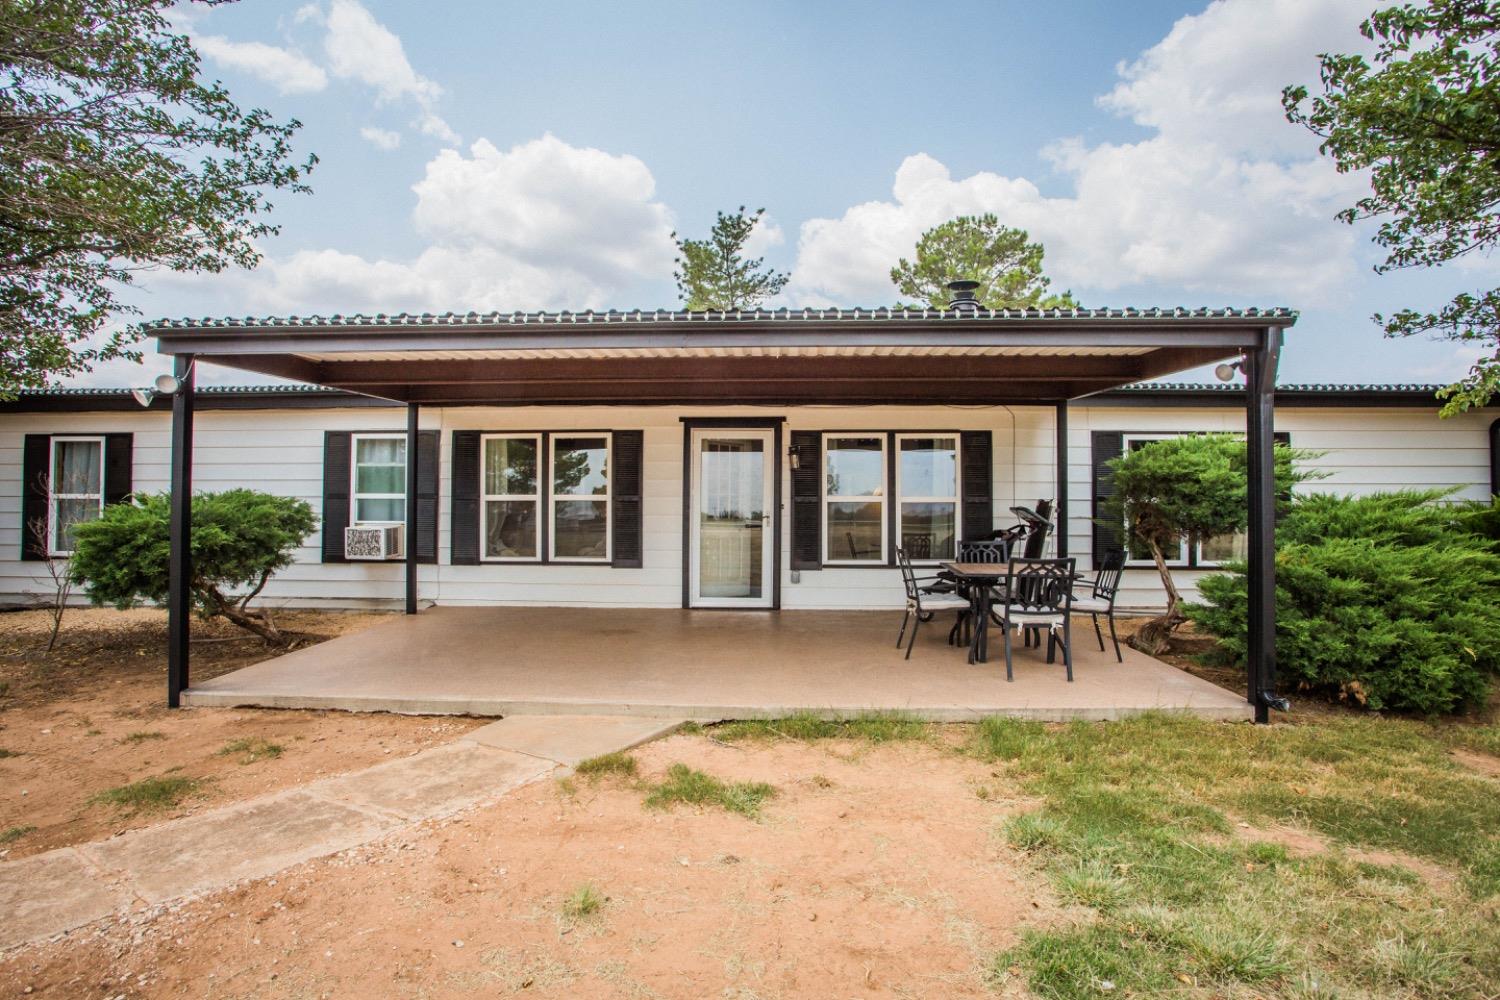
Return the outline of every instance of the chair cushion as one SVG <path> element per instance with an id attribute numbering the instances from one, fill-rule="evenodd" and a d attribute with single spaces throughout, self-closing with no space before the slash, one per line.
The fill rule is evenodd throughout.
<path id="1" fill-rule="evenodd" d="M 1015 627 L 1046 626 L 1060 628 L 1064 625 L 1064 615 L 1042 612 L 1028 612 L 1012 611 L 1006 617 L 1010 624 Z"/>
<path id="2" fill-rule="evenodd" d="M 1089 598 L 1076 598 L 1072 603 L 1072 610 L 1076 612 L 1094 612 L 1105 613 L 1109 611 L 1112 603 L 1091 597 Z"/>
<path id="3" fill-rule="evenodd" d="M 949 595 L 938 594 L 934 595 L 924 595 L 921 601 L 922 611 L 932 611 L 956 609 L 967 609 L 971 606 L 969 600 Z"/>

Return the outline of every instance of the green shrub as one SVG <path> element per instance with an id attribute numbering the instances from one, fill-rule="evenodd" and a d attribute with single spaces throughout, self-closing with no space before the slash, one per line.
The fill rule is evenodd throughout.
<path id="1" fill-rule="evenodd" d="M 1398 492 L 1361 497 L 1313 496 L 1299 498 L 1277 531 L 1277 670 L 1285 681 L 1311 689 L 1334 691 L 1370 708 L 1438 713 L 1481 702 L 1500 663 L 1500 562 L 1494 543 L 1468 529 L 1457 508 L 1439 503 L 1442 492 Z M 1198 583 L 1204 603 L 1190 606 L 1187 613 L 1200 627 L 1217 638 L 1222 651 L 1238 663 L 1245 659 L 1247 630 L 1245 567 L 1240 563 Z"/>
<path id="2" fill-rule="evenodd" d="M 317 519 L 307 502 L 242 488 L 218 493 L 193 495 L 191 546 L 193 565 L 191 588 L 193 602 L 204 617 L 221 616 L 277 645 L 286 642 L 265 610 L 250 611 L 247 604 L 260 593 L 273 573 L 293 563 L 295 551 L 317 526 Z M 143 601 L 161 603 L 167 598 L 168 578 L 170 495 L 163 493 L 137 496 L 133 502 L 108 506 L 100 519 L 77 526 L 70 566 L 75 579 L 86 587 L 92 603 L 126 609 Z M 244 587 L 242 595 L 231 592 Z"/>

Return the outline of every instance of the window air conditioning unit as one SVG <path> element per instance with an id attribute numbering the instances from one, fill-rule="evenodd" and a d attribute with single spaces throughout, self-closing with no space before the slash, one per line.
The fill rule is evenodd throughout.
<path id="1" fill-rule="evenodd" d="M 388 525 L 350 526 L 344 529 L 345 557 L 350 560 L 388 560 L 404 558 L 404 524 Z"/>

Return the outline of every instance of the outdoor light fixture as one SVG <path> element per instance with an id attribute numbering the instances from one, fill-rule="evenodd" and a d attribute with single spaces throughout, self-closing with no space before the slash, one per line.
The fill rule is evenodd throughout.
<path id="1" fill-rule="evenodd" d="M 796 445 L 788 448 L 790 467 L 793 471 L 800 469 L 800 450 Z"/>
<path id="2" fill-rule="evenodd" d="M 1243 359 L 1230 362 L 1224 362 L 1217 365 L 1214 370 L 1215 375 L 1217 379 L 1223 382 L 1229 382 L 1233 380 L 1236 372 L 1242 370 L 1243 363 Z"/>
<path id="3" fill-rule="evenodd" d="M 171 374 L 163 374 L 156 377 L 152 387 L 132 388 L 129 392 L 135 401 L 143 407 L 148 408 L 157 395 L 170 396 L 178 392 L 182 385 L 181 379 Z"/>

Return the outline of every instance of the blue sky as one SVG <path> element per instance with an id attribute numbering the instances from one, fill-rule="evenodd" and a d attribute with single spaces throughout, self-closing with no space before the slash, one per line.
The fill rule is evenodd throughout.
<path id="1" fill-rule="evenodd" d="M 1369 232 L 1331 219 L 1360 193 L 1364 178 L 1339 176 L 1316 154 L 1316 140 L 1281 120 L 1280 86 L 1316 80 L 1318 51 L 1359 47 L 1356 27 L 1370 0 L 1223 0 L 1217 3 L 962 3 L 801 3 L 417 4 L 361 0 L 182 7 L 179 21 L 238 100 L 304 122 L 297 146 L 320 156 L 311 196 L 278 198 L 280 236 L 264 241 L 265 264 L 255 272 L 203 277 L 145 274 L 130 297 L 150 316 L 672 306 L 670 230 L 701 236 L 718 208 L 766 206 L 771 221 L 759 249 L 794 277 L 780 304 L 882 304 L 895 298 L 885 273 L 922 230 L 954 215 L 991 210 L 1045 242 L 1052 277 L 1088 305 L 1285 304 L 1303 312 L 1289 342 L 1282 381 L 1447 381 L 1464 371 L 1469 357 L 1448 344 L 1383 341 L 1368 315 L 1402 305 L 1432 305 L 1494 276 L 1487 260 L 1460 272 L 1374 277 Z M 110 364 L 90 381 L 139 385 L 164 362 L 148 353 L 146 371 Z"/>

